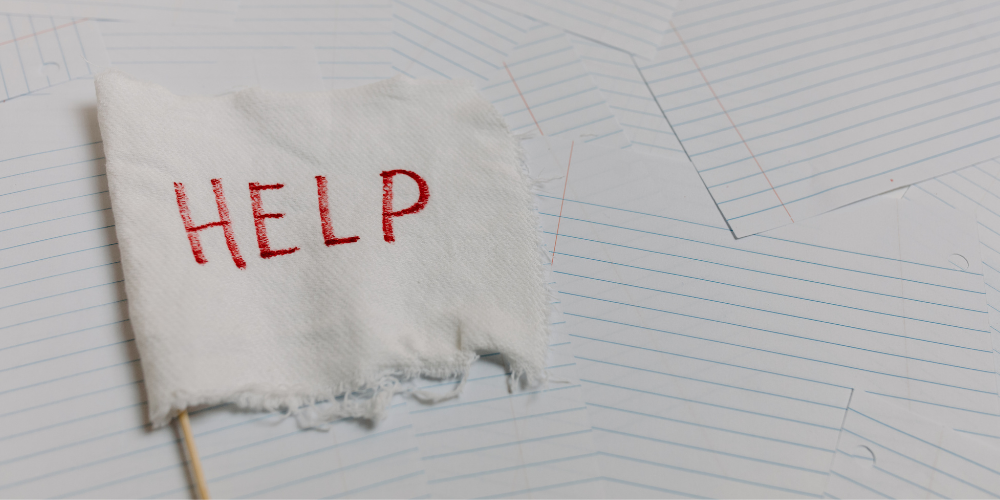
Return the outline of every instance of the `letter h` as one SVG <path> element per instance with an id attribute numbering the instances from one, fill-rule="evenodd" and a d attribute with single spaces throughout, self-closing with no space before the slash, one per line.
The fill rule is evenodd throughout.
<path id="1" fill-rule="evenodd" d="M 239 252 L 235 237 L 231 225 L 231 221 L 220 179 L 211 179 L 220 220 L 196 226 L 194 225 L 191 215 L 186 194 L 182 183 L 174 182 L 176 197 L 180 213 L 195 260 L 202 265 L 207 263 L 201 244 L 198 232 L 211 227 L 221 226 L 225 236 L 228 248 L 235 264 L 240 269 L 245 269 L 246 264 Z"/>

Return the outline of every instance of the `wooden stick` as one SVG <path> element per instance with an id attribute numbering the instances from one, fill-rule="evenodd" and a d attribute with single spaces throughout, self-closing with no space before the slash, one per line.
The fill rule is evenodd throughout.
<path id="1" fill-rule="evenodd" d="M 178 415 L 178 420 L 180 424 L 190 460 L 191 468 L 194 476 L 198 498 L 207 500 L 211 498 L 208 489 L 189 419 L 188 412 L 185 410 Z"/>

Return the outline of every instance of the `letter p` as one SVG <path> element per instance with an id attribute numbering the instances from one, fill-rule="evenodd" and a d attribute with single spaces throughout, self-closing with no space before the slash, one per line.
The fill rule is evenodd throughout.
<path id="1" fill-rule="evenodd" d="M 383 178 L 383 223 L 384 241 L 392 243 L 395 241 L 393 231 L 393 219 L 403 215 L 416 213 L 422 210 L 426 205 L 429 198 L 429 190 L 426 182 L 418 175 L 412 171 L 404 170 L 394 170 L 390 171 L 384 171 L 380 174 Z M 393 189 L 393 177 L 399 174 L 403 174 L 410 177 L 417 183 L 419 190 L 419 197 L 416 203 L 407 208 L 397 211 L 392 211 Z"/>

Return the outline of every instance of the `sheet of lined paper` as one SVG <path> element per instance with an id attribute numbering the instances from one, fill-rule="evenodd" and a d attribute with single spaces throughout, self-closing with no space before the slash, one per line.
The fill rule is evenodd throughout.
<path id="1" fill-rule="evenodd" d="M 983 264 L 991 332 L 998 376 L 1000 378 L 1000 162 L 994 159 L 916 184 L 908 188 L 905 195 L 906 199 L 925 204 L 934 210 L 951 209 L 961 210 L 977 218 L 981 257 Z M 965 261 L 955 258 L 955 266 L 965 265 Z M 1000 437 L 992 436 L 996 443 L 1000 446 Z"/>
<path id="2" fill-rule="evenodd" d="M 528 29 L 536 23 L 489 3 L 476 0 L 459 2 L 442 2 L 434 0 L 395 0 L 393 4 L 393 70 L 414 78 L 470 79 L 481 85 L 502 68 L 503 61 L 521 41 Z"/>
<path id="3" fill-rule="evenodd" d="M 500 497 L 587 498 L 605 498 L 588 414 L 584 402 L 568 335 L 562 327 L 565 321 L 557 312 L 551 319 L 553 332 L 547 369 L 550 381 L 538 387 L 510 387 L 505 361 L 497 355 L 487 354 L 472 366 L 462 397 L 433 405 L 411 405 L 410 412 L 431 496 L 442 498 Z M 421 381 L 418 385 L 425 389 L 442 392 L 454 388 L 455 382 L 439 382 Z"/>
<path id="4" fill-rule="evenodd" d="M 1 102 L 25 95 L 73 80 L 88 78 L 109 66 L 108 58 L 101 35 L 94 21 L 59 17 L 0 14 L 0 80 L 4 96 Z"/>
<path id="5" fill-rule="evenodd" d="M 941 2 L 932 0 L 910 2 L 888 1 L 729 3 L 699 4 L 674 15 L 670 32 L 653 63 L 641 65 L 645 76 L 735 234 L 740 237 L 799 221 L 871 196 L 998 156 L 1000 145 L 996 124 L 1000 103 L 998 92 L 1000 78 L 1000 5 L 986 1 Z"/>
<path id="6" fill-rule="evenodd" d="M 513 132 L 579 138 L 613 147 L 629 147 L 628 139 L 564 32 L 558 28 L 534 22 L 501 9 L 489 2 L 471 1 L 446 5 L 432 0 L 399 0 L 394 5 L 394 70 L 412 77 L 458 79 L 475 81 L 504 117 Z"/>
<path id="7" fill-rule="evenodd" d="M 573 148 L 568 183 L 546 185 L 543 222 L 555 248 L 553 263 L 609 495 L 764 496 L 822 496 L 852 387 L 859 387 L 965 432 L 994 435 L 1000 416 L 974 221 L 957 212 L 936 214 L 912 202 L 881 198 L 761 236 L 734 240 L 689 164 L 639 158 L 626 151 L 590 151 L 579 143 L 559 145 L 552 140 L 547 148 L 528 148 L 530 158 L 555 157 L 539 164 L 566 164 Z M 955 253 L 969 256 L 969 270 L 956 269 L 947 258 Z M 542 170 L 533 174 L 549 178 L 554 172 Z"/>
<path id="8" fill-rule="evenodd" d="M 584 142 L 617 148 L 629 147 L 629 141 L 614 115 L 608 107 L 596 84 L 583 65 L 564 32 L 548 25 L 537 25 L 528 31 L 524 40 L 504 62 L 504 68 L 496 73 L 482 89 L 483 93 L 501 113 L 513 133 L 570 138 L 579 137 Z"/>
<path id="9" fill-rule="evenodd" d="M 682 160 L 687 158 L 680 144 L 638 69 L 632 57 L 628 54 L 580 37 L 572 36 L 571 40 L 585 67 L 597 84 L 609 107 L 616 116 L 636 152 Z"/>
<path id="10" fill-rule="evenodd" d="M 132 0 L 128 2 L 118 2 L 83 0 L 0 0 L 0 12 L 5 12 L 43 16 L 66 16 L 110 20 L 122 20 L 163 24 L 215 26 L 231 23 L 240 3 L 238 0 Z"/>
<path id="11" fill-rule="evenodd" d="M 460 397 L 430 405 L 399 395 L 382 423 L 339 420 L 324 430 L 302 430 L 290 418 L 221 406 L 192 411 L 192 421 L 212 493 L 219 497 L 705 497 L 996 496 L 1000 430 L 1000 165 L 994 140 L 1000 7 L 986 1 L 768 2 L 583 1 L 398 0 L 377 2 L 245 0 L 188 3 L 146 0 L 126 6 L 74 0 L 0 0 L 0 31 L 0 76 L 5 94 L 0 125 L 0 430 L 0 497 L 190 497 L 194 493 L 176 429 L 149 429 L 140 361 L 134 347 L 89 78 L 109 63 L 182 94 L 218 94 L 248 85 L 295 92 L 350 87 L 401 74 L 419 78 L 470 79 L 483 90 L 515 133 L 536 137 L 524 143 L 531 177 L 537 185 L 544 244 L 555 290 L 547 381 L 533 388 L 510 383 L 503 357 L 488 352 L 474 365 Z M 898 197 L 879 197 L 825 214 L 834 208 L 925 178 Z M 457 382 L 420 379 L 411 387 L 444 393 Z M 77 18 L 17 15 L 57 8 Z"/>
<path id="12" fill-rule="evenodd" d="M 554 1 L 518 0 L 509 3 L 509 8 L 536 19 L 647 59 L 652 59 L 659 44 L 667 30 L 677 2 L 660 0 L 623 1 L 611 0 L 558 0 Z"/>
<path id="13" fill-rule="evenodd" d="M 1000 492 L 1000 449 L 986 445 L 919 416 L 897 405 L 888 404 L 874 396 L 857 389 L 853 394 L 842 428 L 825 496 L 831 498 L 996 498 Z"/>
<path id="14" fill-rule="evenodd" d="M 100 26 L 112 65 L 137 78 L 163 85 L 173 92 L 184 95 L 208 95 L 224 93 L 240 87 L 253 86 L 290 91 L 320 91 L 324 86 L 313 42 L 303 35 L 291 34 L 267 34 L 232 32 L 186 27 L 166 27 L 139 23 L 101 22 Z"/>
<path id="15" fill-rule="evenodd" d="M 392 76 L 390 50 L 392 27 L 392 5 L 388 1 L 364 2 L 313 0 L 297 0 L 291 3 L 278 0 L 245 0 L 240 2 L 239 12 L 233 24 L 231 33 L 241 35 L 302 35 L 312 42 L 316 51 L 324 81 L 329 88 L 346 88 L 373 82 Z"/>

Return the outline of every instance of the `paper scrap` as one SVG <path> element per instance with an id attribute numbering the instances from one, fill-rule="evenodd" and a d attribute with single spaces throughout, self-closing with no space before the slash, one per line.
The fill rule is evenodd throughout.
<path id="1" fill-rule="evenodd" d="M 886 399 L 856 389 L 852 396 L 840 434 L 828 484 L 824 493 L 827 498 L 996 498 L 1000 493 L 1000 448 L 990 446 L 917 414 Z"/>

